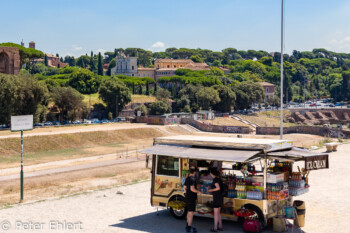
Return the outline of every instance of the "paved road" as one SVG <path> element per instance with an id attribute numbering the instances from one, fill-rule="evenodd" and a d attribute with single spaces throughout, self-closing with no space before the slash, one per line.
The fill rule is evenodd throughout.
<path id="1" fill-rule="evenodd" d="M 75 171 L 92 169 L 95 168 L 110 166 L 114 165 L 121 164 L 129 163 L 139 161 L 140 157 L 139 158 L 133 157 L 129 158 L 124 158 L 112 160 L 103 161 L 86 164 L 62 167 L 50 169 L 28 172 L 24 172 L 24 178 L 39 177 L 39 176 L 52 175 L 62 173 L 67 173 Z M 10 175 L 0 176 L 0 182 L 6 182 L 8 181 L 20 179 L 20 175 L 18 171 L 18 174 L 14 174 Z M 115 153 L 113 156 L 116 157 Z"/>

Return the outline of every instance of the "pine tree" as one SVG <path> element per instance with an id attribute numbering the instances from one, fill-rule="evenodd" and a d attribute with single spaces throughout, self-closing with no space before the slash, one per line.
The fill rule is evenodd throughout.
<path id="1" fill-rule="evenodd" d="M 93 53 L 91 50 L 90 63 L 90 71 L 94 72 L 96 69 L 93 57 Z"/>
<path id="2" fill-rule="evenodd" d="M 176 98 L 176 93 L 175 84 L 172 84 L 171 89 L 171 94 L 174 99 Z"/>
<path id="3" fill-rule="evenodd" d="M 98 75 L 101 75 L 102 77 L 103 73 L 103 65 L 101 52 L 99 52 L 98 57 Z"/>
<path id="4" fill-rule="evenodd" d="M 157 90 L 157 83 L 155 83 L 154 86 L 154 96 L 156 94 Z"/>
<path id="5" fill-rule="evenodd" d="M 150 95 L 149 90 L 149 83 L 147 80 L 146 85 L 146 95 L 150 96 L 148 95 Z"/>
<path id="6" fill-rule="evenodd" d="M 139 94 L 142 95 L 143 93 L 142 86 L 143 85 L 139 84 Z"/>
<path id="7" fill-rule="evenodd" d="M 45 66 L 48 66 L 48 58 L 46 54 L 45 53 L 44 62 Z"/>

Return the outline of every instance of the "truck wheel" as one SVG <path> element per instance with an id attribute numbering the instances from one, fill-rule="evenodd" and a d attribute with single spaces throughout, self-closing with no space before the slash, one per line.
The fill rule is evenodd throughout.
<path id="1" fill-rule="evenodd" d="M 259 207 L 256 206 L 251 204 L 248 204 L 244 206 L 245 208 L 253 211 L 257 214 L 258 218 L 259 221 L 262 228 L 261 230 L 265 228 L 266 227 L 265 223 L 265 219 L 263 214 Z"/>
<path id="2" fill-rule="evenodd" d="M 170 207 L 170 212 L 174 218 L 179 219 L 183 219 L 185 218 L 187 214 L 187 210 L 186 208 L 177 210 Z M 175 197 L 171 198 L 170 202 L 171 201 L 172 201 L 176 199 L 181 201 L 185 201 L 183 197 L 181 196 L 177 196 L 177 198 Z"/>

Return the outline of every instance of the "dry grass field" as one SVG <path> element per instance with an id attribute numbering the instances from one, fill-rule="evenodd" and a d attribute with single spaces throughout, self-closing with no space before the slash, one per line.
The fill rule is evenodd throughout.
<path id="1" fill-rule="evenodd" d="M 256 114 L 258 115 L 239 115 L 242 119 L 247 120 L 262 127 L 278 127 L 280 124 L 280 112 L 278 111 L 268 111 L 264 112 L 260 112 Z M 284 118 L 285 120 L 287 116 L 291 115 L 290 111 L 286 110 L 284 112 Z M 298 124 L 290 123 L 286 123 L 285 121 L 284 126 L 287 127 L 291 126 L 295 126 Z"/>
<path id="2" fill-rule="evenodd" d="M 231 126 L 248 126 L 248 125 L 241 122 L 230 117 L 217 117 L 213 120 L 205 120 L 204 122 L 214 125 Z"/>

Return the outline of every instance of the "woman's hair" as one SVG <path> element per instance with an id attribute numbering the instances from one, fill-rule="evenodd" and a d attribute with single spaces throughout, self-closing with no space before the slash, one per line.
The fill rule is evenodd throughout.
<path id="1" fill-rule="evenodd" d="M 215 176 L 219 176 L 219 172 L 218 172 L 217 168 L 214 168 L 214 167 L 210 169 L 210 173 L 214 175 Z"/>
<path id="2" fill-rule="evenodd" d="M 196 168 L 192 167 L 191 166 L 189 170 L 190 174 L 192 174 L 197 171 Z"/>

